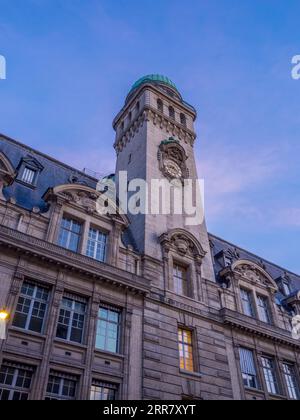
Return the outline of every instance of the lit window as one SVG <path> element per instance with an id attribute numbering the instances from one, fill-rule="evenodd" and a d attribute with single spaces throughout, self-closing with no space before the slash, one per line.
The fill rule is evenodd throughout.
<path id="1" fill-rule="evenodd" d="M 75 377 L 67 375 L 52 372 L 49 377 L 47 388 L 46 400 L 74 400 L 76 395 L 77 380 Z"/>
<path id="2" fill-rule="evenodd" d="M 49 291 L 42 287 L 32 284 L 25 282 L 22 287 L 15 314 L 13 321 L 14 326 L 25 330 L 32 331 L 39 333 L 42 333 L 48 303 Z"/>
<path id="3" fill-rule="evenodd" d="M 283 366 L 284 375 L 286 383 L 288 390 L 289 398 L 293 400 L 298 400 L 299 398 L 299 389 L 296 375 L 295 370 L 295 366 L 291 364 L 287 363 L 284 363 Z"/>
<path id="4" fill-rule="evenodd" d="M 96 229 L 90 227 L 86 254 L 87 256 L 99 261 L 104 262 L 106 258 L 107 239 L 107 235 L 100 231 Z"/>
<path id="5" fill-rule="evenodd" d="M 244 314 L 250 317 L 254 317 L 254 313 L 252 301 L 252 296 L 250 291 L 243 289 L 241 289 L 241 297 L 243 309 Z"/>
<path id="6" fill-rule="evenodd" d="M 113 308 L 103 306 L 99 310 L 96 338 L 96 347 L 97 349 L 114 353 L 118 353 L 120 344 L 119 342 L 120 324 L 121 316 L 120 311 Z"/>
<path id="7" fill-rule="evenodd" d="M 36 177 L 36 171 L 27 167 L 25 167 L 23 172 L 21 180 L 25 183 L 28 184 L 33 185 Z"/>
<path id="8" fill-rule="evenodd" d="M 186 268 L 183 267 L 176 264 L 175 263 L 173 270 L 173 274 L 174 290 L 176 294 L 184 296 L 188 296 L 188 287 L 187 276 L 187 272 Z"/>
<path id="9" fill-rule="evenodd" d="M 5 363 L 1 366 L 0 373 L 0 400 L 4 401 L 11 400 L 28 400 L 33 374 L 33 368 L 21 365 L 19 366 L 14 363 Z"/>
<path id="10" fill-rule="evenodd" d="M 113 384 L 105 383 L 98 381 L 93 381 L 92 388 L 91 386 L 91 391 L 90 400 L 97 401 L 106 401 L 110 400 L 111 401 L 116 400 L 116 395 L 118 390 L 118 386 Z"/>
<path id="11" fill-rule="evenodd" d="M 56 337 L 62 339 L 69 341 L 78 343 L 82 343 L 84 326 L 85 320 L 86 308 L 86 304 L 80 300 L 73 299 L 65 297 L 62 300 L 60 307 L 60 311 L 57 329 Z"/>
<path id="12" fill-rule="evenodd" d="M 175 120 L 175 111 L 173 107 L 169 107 L 169 115 L 171 119 Z"/>
<path id="13" fill-rule="evenodd" d="M 241 348 L 240 349 L 240 361 L 241 369 L 244 385 L 246 387 L 251 388 L 258 389 L 258 385 L 257 372 L 254 359 L 254 355 L 252 351 L 247 349 Z"/>
<path id="14" fill-rule="evenodd" d="M 180 328 L 178 332 L 179 347 L 180 363 L 180 369 L 191 372 L 194 372 L 193 345 L 192 340 L 192 332 L 189 330 L 187 330 Z"/>
<path id="15" fill-rule="evenodd" d="M 259 319 L 263 322 L 270 324 L 271 324 L 271 317 L 270 312 L 268 299 L 266 297 L 262 296 L 257 296 L 258 307 Z"/>
<path id="16" fill-rule="evenodd" d="M 279 394 L 278 384 L 277 379 L 275 364 L 274 359 L 266 357 L 262 357 L 262 361 L 264 376 L 268 391 L 271 394 Z"/>
<path id="17" fill-rule="evenodd" d="M 78 253 L 81 236 L 81 232 L 82 224 L 75 220 L 65 217 L 64 217 L 62 221 L 61 226 L 58 243 L 61 246 L 69 250 L 76 252 Z"/>

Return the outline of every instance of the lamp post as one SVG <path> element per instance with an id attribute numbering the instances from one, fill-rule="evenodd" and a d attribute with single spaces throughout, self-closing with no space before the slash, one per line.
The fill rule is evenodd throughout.
<path id="1" fill-rule="evenodd" d="M 9 313 L 4 309 L 1 309 L 0 312 L 0 340 L 5 340 L 6 338 L 6 327 L 7 321 L 9 317 Z"/>

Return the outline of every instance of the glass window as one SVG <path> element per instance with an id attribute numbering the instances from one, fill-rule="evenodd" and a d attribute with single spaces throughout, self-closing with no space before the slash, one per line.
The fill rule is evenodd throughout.
<path id="1" fill-rule="evenodd" d="M 252 295 L 250 291 L 243 289 L 241 289 L 241 296 L 243 311 L 244 314 L 251 317 L 254 317 L 254 313 L 252 299 Z"/>
<path id="2" fill-rule="evenodd" d="M 119 351 L 119 346 L 120 324 L 121 316 L 120 311 L 112 308 L 101 307 L 99 310 L 96 338 L 96 348 L 100 350 L 116 353 Z"/>
<path id="3" fill-rule="evenodd" d="M 0 400 L 28 400 L 32 379 L 33 373 L 31 368 L 27 368 L 23 366 L 19 368 L 9 364 L 7 365 L 1 365 L 0 376 Z"/>
<path id="4" fill-rule="evenodd" d="M 241 348 L 240 349 L 240 361 L 241 369 L 244 385 L 246 387 L 251 388 L 258 389 L 257 371 L 256 368 L 254 359 L 254 355 L 252 351 L 247 349 Z"/>
<path id="5" fill-rule="evenodd" d="M 36 171 L 27 167 L 25 167 L 22 176 L 22 181 L 28 184 L 33 185 L 35 180 L 36 175 Z"/>
<path id="6" fill-rule="evenodd" d="M 82 343 L 83 337 L 83 333 L 85 320 L 86 308 L 86 304 L 66 297 L 64 297 L 61 302 L 60 311 L 57 329 L 56 337 L 69 341 L 78 343 Z"/>
<path id="7" fill-rule="evenodd" d="M 13 321 L 14 326 L 25 330 L 32 331 L 39 333 L 42 332 L 47 309 L 49 295 L 49 291 L 43 287 L 32 284 L 25 282 L 22 287 L 16 310 Z"/>
<path id="8" fill-rule="evenodd" d="M 46 400 L 74 400 L 76 395 L 76 391 L 77 383 L 76 379 L 71 379 L 62 374 L 62 375 L 53 373 L 49 377 L 47 388 Z"/>
<path id="9" fill-rule="evenodd" d="M 188 290 L 187 273 L 187 269 L 183 267 L 176 264 L 175 263 L 173 270 L 173 275 L 174 289 L 175 293 L 179 295 L 188 296 Z"/>
<path id="10" fill-rule="evenodd" d="M 59 236 L 58 244 L 63 247 L 72 251 L 77 252 L 78 253 L 81 236 L 82 224 L 79 222 L 75 220 L 65 217 L 64 217 L 62 221 Z"/>
<path id="11" fill-rule="evenodd" d="M 264 322 L 270 324 L 271 324 L 271 319 L 269 305 L 268 298 L 267 298 L 263 296 L 257 296 L 258 307 L 259 319 Z"/>
<path id="12" fill-rule="evenodd" d="M 277 379 L 275 364 L 274 359 L 266 357 L 262 357 L 262 361 L 264 376 L 268 391 L 271 394 L 279 394 L 278 384 Z"/>
<path id="13" fill-rule="evenodd" d="M 91 388 L 91 392 L 90 399 L 91 400 L 95 401 L 116 400 L 116 393 L 117 395 L 118 386 L 113 384 L 99 382 L 94 380 Z"/>
<path id="14" fill-rule="evenodd" d="M 284 376 L 288 390 L 289 398 L 293 400 L 298 400 L 299 398 L 299 389 L 296 375 L 295 371 L 295 367 L 293 364 L 285 363 L 283 365 Z"/>
<path id="15" fill-rule="evenodd" d="M 96 260 L 103 262 L 106 260 L 107 237 L 107 235 L 100 231 L 96 229 L 92 228 L 90 228 L 89 233 L 86 255 Z"/>
<path id="16" fill-rule="evenodd" d="M 283 282 L 283 289 L 286 296 L 289 296 L 291 293 L 291 289 L 289 283 L 285 282 Z"/>
<path id="17" fill-rule="evenodd" d="M 194 364 L 193 351 L 192 336 L 192 332 L 189 330 L 187 330 L 180 328 L 178 332 L 179 347 L 180 363 L 180 368 L 183 370 L 187 371 L 194 372 Z"/>

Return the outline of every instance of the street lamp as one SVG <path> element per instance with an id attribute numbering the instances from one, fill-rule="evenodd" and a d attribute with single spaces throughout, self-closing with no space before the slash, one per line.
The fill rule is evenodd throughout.
<path id="1" fill-rule="evenodd" d="M 7 321 L 9 317 L 9 313 L 4 309 L 1 309 L 0 312 L 0 340 L 5 340 L 6 338 L 6 321 Z"/>

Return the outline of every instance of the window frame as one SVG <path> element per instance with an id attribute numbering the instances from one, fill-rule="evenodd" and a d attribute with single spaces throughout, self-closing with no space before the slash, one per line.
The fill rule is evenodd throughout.
<path id="1" fill-rule="evenodd" d="M 118 398 L 119 389 L 120 385 L 118 384 L 111 383 L 94 379 L 93 378 L 90 390 L 90 401 L 116 401 Z M 114 392 L 114 398 L 109 398 L 105 399 L 101 398 L 101 399 L 92 398 L 92 396 L 93 392 L 95 397 L 98 393 L 101 397 L 102 396 L 106 393 L 97 391 L 96 389 L 108 390 L 108 396 L 111 391 Z"/>
<path id="2" fill-rule="evenodd" d="M 290 400 L 299 401 L 300 399 L 299 377 L 298 377 L 297 373 L 296 364 L 292 362 L 284 361 L 282 363 L 282 369 L 288 396 Z M 291 369 L 288 373 L 285 368 Z"/>
<path id="3" fill-rule="evenodd" d="M 190 287 L 190 267 L 189 267 L 182 263 L 176 260 L 173 260 L 172 269 L 172 278 L 173 292 L 179 296 L 186 297 L 190 297 L 191 292 Z M 180 268 L 185 275 L 184 278 L 178 276 L 178 272 L 180 271 Z M 181 287 L 178 287 L 178 284 L 180 280 L 181 282 Z M 185 293 L 185 289 L 186 287 L 186 291 Z M 182 292 L 180 290 L 181 288 Z"/>
<path id="4" fill-rule="evenodd" d="M 95 344 L 95 350 L 98 351 L 106 352 L 114 354 L 120 354 L 121 350 L 122 323 L 122 310 L 119 308 L 111 305 L 105 304 L 100 304 L 97 319 L 96 331 Z M 116 351 L 112 351 L 108 349 L 107 340 L 108 342 L 108 327 L 110 324 L 117 325 Z M 100 323 L 105 321 L 106 326 L 105 333 L 104 338 L 105 336 L 105 343 L 104 348 L 97 347 L 97 342 L 99 335 L 101 338 L 100 331 Z M 116 322 L 109 320 L 109 313 L 113 313 L 118 314 L 118 321 Z M 101 317 L 101 310 L 106 310 L 108 313 L 107 319 Z"/>
<path id="5" fill-rule="evenodd" d="M 94 259 L 96 261 L 105 263 L 107 260 L 108 253 L 109 233 L 108 233 L 102 229 L 97 226 L 90 224 L 88 227 L 88 233 L 87 237 L 85 255 L 90 258 Z M 105 239 L 103 255 L 103 259 L 100 259 L 96 258 L 98 250 L 98 246 L 102 244 L 104 244 L 98 240 L 101 234 Z M 88 254 L 91 241 L 92 242 L 94 243 L 94 251 L 93 256 Z M 97 239 L 95 240 L 89 237 L 92 231 L 96 231 Z"/>
<path id="6" fill-rule="evenodd" d="M 179 325 L 177 335 L 178 333 L 178 339 L 177 337 L 178 342 L 179 364 L 180 371 L 188 373 L 193 374 L 197 372 L 197 364 L 195 347 L 195 332 L 191 329 L 184 326 Z M 190 341 L 185 342 L 184 333 L 187 333 L 190 337 Z M 188 365 L 190 362 L 192 365 L 192 369 L 189 369 Z M 191 356 L 189 360 L 185 355 L 188 354 Z M 190 349 L 186 354 L 185 348 Z M 182 347 L 182 357 L 181 354 L 181 345 Z M 183 360 L 183 365 L 181 364 Z"/>
<path id="7" fill-rule="evenodd" d="M 20 396 L 26 396 L 26 398 L 19 398 L 18 400 L 29 400 L 34 374 L 34 370 L 29 365 L 26 370 L 26 366 L 16 366 L 4 363 L 0 366 L 0 374 L 5 376 L 6 380 L 8 375 L 1 372 L 3 368 L 10 369 L 14 371 L 12 375 L 12 384 L 0 383 L 0 401 L 5 399 L 2 399 L 3 391 L 8 391 L 9 395 L 7 401 L 11 401 L 15 400 L 14 398 L 15 394 L 20 393 Z M 23 386 L 21 387 L 17 386 L 18 381 L 21 377 L 23 378 Z M 28 373 L 30 374 L 30 378 L 23 376 L 20 376 L 20 372 Z M 24 387 L 24 380 L 30 380 L 30 383 L 28 387 Z"/>
<path id="8" fill-rule="evenodd" d="M 67 213 L 63 213 L 62 218 L 61 216 L 60 224 L 58 232 L 57 245 L 71 252 L 79 253 L 81 252 L 84 230 L 85 222 L 72 215 L 70 215 Z M 74 232 L 71 230 L 64 227 L 63 226 L 64 221 L 72 222 L 71 223 L 71 227 L 76 224 L 80 226 L 80 232 L 78 233 Z M 70 243 L 73 235 L 78 237 L 78 239 L 76 251 L 70 248 Z M 67 238 L 66 245 L 63 245 L 61 237 L 63 231 L 68 233 L 67 234 Z"/>
<path id="9" fill-rule="evenodd" d="M 256 293 L 256 299 L 257 313 L 259 321 L 260 321 L 268 325 L 273 325 L 273 318 L 271 310 L 270 301 L 269 297 L 265 295 L 258 293 Z M 263 307 L 260 303 L 261 302 L 265 302 L 264 303 Z M 262 310 L 266 311 L 263 314 Z"/>
<path id="10" fill-rule="evenodd" d="M 72 401 L 76 400 L 78 385 L 78 378 L 71 378 L 65 377 L 67 376 L 62 373 L 56 372 L 50 372 L 48 378 L 46 390 L 45 400 L 55 400 L 68 401 Z M 59 381 L 59 389 L 58 393 L 48 392 L 48 388 L 50 384 L 50 378 L 58 379 Z M 74 396 L 67 395 L 63 395 L 63 391 L 66 386 L 65 381 L 73 382 L 75 386 L 74 387 Z"/>
<path id="11" fill-rule="evenodd" d="M 51 292 L 49 288 L 41 284 L 25 280 L 21 286 L 21 290 L 19 294 L 18 299 L 14 313 L 14 316 L 12 322 L 12 327 L 20 329 L 23 331 L 31 332 L 39 334 L 43 334 L 45 328 L 46 320 L 48 315 L 50 299 L 51 298 L 50 294 Z M 33 313 L 36 308 L 34 307 L 37 301 L 40 304 L 45 304 L 44 316 L 42 320 L 41 329 L 39 332 L 29 328 L 33 318 L 42 319 L 37 317 L 33 317 Z M 21 305 L 20 299 L 24 300 L 22 306 L 24 306 L 25 300 L 30 300 L 29 310 L 27 314 L 23 312 L 18 311 L 18 305 Z M 26 317 L 25 327 L 23 327 L 15 324 L 16 314 L 22 315 Z M 33 294 L 32 296 L 24 294 L 22 291 L 25 285 L 33 287 Z M 36 297 L 39 290 L 43 290 L 43 293 L 47 292 L 47 300 L 45 301 L 40 298 Z M 38 312 L 42 309 L 39 307 Z"/>
<path id="12" fill-rule="evenodd" d="M 252 318 L 256 318 L 256 314 L 254 300 L 253 291 L 242 286 L 241 285 L 239 289 L 240 291 L 240 297 L 242 310 L 244 315 Z M 249 305 L 250 312 L 251 314 L 246 313 L 244 302 L 247 302 Z M 248 300 L 243 299 L 243 295 L 244 293 L 247 294 Z"/>
<path id="13" fill-rule="evenodd" d="M 261 355 L 261 361 L 263 376 L 266 387 L 268 394 L 273 395 L 279 395 L 280 393 L 280 384 L 277 366 L 275 357 L 266 355 Z M 264 362 L 268 362 L 266 361 L 270 362 L 270 366 L 266 366 Z M 273 393 L 272 387 L 274 387 L 274 391 Z"/>
<path id="14" fill-rule="evenodd" d="M 240 346 L 239 351 L 239 364 L 241 373 L 241 377 L 243 382 L 243 386 L 246 388 L 254 390 L 260 390 L 259 370 L 258 367 L 256 359 L 255 351 L 246 347 Z M 251 363 L 253 363 L 255 374 L 249 372 L 245 372 L 243 371 L 242 358 L 242 351 L 246 352 L 251 355 L 251 359 L 252 357 Z M 255 381 L 254 382 L 255 386 L 253 387 L 251 384 L 251 379 Z M 245 381 L 249 381 L 246 384 Z"/>
<path id="15" fill-rule="evenodd" d="M 78 344 L 83 344 L 85 340 L 85 334 L 87 322 L 88 310 L 88 301 L 80 298 L 79 295 L 76 299 L 76 296 L 70 297 L 65 293 L 62 298 L 60 303 L 55 338 L 66 342 Z M 83 326 L 81 330 L 81 338 L 80 342 L 71 339 L 73 329 L 80 330 L 77 326 L 76 329 L 73 324 L 74 320 L 74 314 L 81 315 L 84 317 L 83 322 Z M 65 313 L 62 317 L 61 311 L 66 311 L 70 312 L 70 315 L 68 325 L 64 324 L 59 321 L 61 317 L 66 318 Z M 60 325 L 67 329 L 67 333 L 66 338 L 58 336 L 58 330 Z M 75 306 L 77 304 L 85 305 L 85 309 L 84 313 L 77 312 Z M 63 307 L 63 300 L 68 300 L 72 302 L 72 308 Z M 78 322 L 80 320 L 75 320 Z"/>

